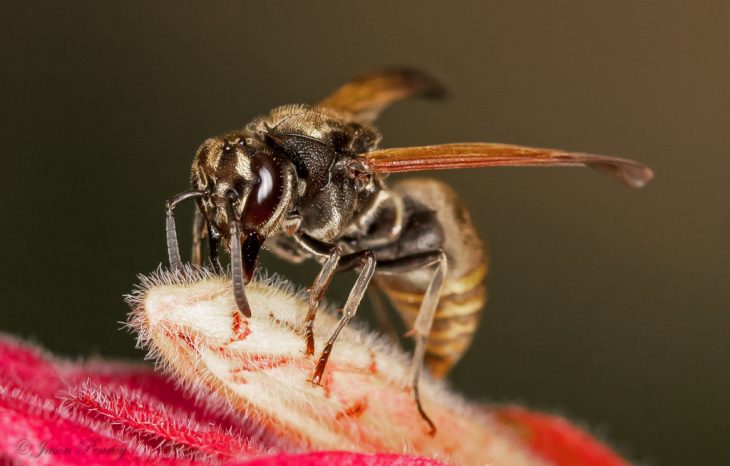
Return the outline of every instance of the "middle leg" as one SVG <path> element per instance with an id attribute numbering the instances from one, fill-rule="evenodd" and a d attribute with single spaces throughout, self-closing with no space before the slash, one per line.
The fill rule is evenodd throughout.
<path id="1" fill-rule="evenodd" d="M 348 322 L 354 317 L 371 280 L 375 272 L 376 264 L 375 254 L 371 249 L 358 252 L 346 255 L 341 260 L 347 264 L 357 264 L 361 269 L 357 279 L 350 293 L 342 311 L 342 315 L 335 328 L 324 347 L 321 353 L 312 378 L 312 383 L 319 385 L 321 381 L 325 369 L 334 344 L 341 331 Z"/>

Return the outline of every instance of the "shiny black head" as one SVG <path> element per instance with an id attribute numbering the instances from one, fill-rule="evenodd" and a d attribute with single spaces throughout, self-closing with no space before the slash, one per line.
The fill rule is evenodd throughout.
<path id="1" fill-rule="evenodd" d="M 231 133 L 206 140 L 197 151 L 192 168 L 192 187 L 204 194 L 199 203 L 204 217 L 222 237 L 232 251 L 236 240 L 242 245 L 243 268 L 247 282 L 254 272 L 259 249 L 264 240 L 277 229 L 292 200 L 296 181 L 292 164 L 284 157 L 277 154 L 254 138 L 238 133 Z M 238 232 L 238 239 L 233 233 Z"/>
<path id="2" fill-rule="evenodd" d="M 199 228 L 206 224 L 211 241 L 211 258 L 216 269 L 215 246 L 221 238 L 231 252 L 231 270 L 235 300 L 238 307 L 246 317 L 251 315 L 245 292 L 245 283 L 249 282 L 256 268 L 259 251 L 266 238 L 278 230 L 293 202 L 297 181 L 295 169 L 289 160 L 255 139 L 240 133 L 231 133 L 206 140 L 197 151 L 192 168 L 192 190 L 179 194 L 168 201 L 166 227 L 168 253 L 172 270 L 176 272 L 182 269 L 173 214 L 174 207 L 184 200 L 195 199 L 199 210 Z"/>

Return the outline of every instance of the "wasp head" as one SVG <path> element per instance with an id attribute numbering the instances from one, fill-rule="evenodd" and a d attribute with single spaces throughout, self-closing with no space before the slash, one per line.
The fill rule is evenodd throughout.
<path id="1" fill-rule="evenodd" d="M 259 250 L 266 238 L 278 229 L 292 200 L 296 179 L 292 165 L 286 158 L 278 155 L 256 139 L 241 133 L 233 132 L 206 140 L 197 151 L 192 168 L 192 188 L 204 193 L 198 204 L 211 227 L 220 234 L 232 257 L 232 270 L 235 274 L 237 251 L 240 247 L 241 265 L 245 282 L 249 281 L 256 267 Z"/>

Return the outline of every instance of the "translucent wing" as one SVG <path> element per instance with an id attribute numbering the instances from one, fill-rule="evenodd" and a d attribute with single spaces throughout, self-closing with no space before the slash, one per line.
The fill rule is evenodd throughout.
<path id="1" fill-rule="evenodd" d="M 396 101 L 413 97 L 439 98 L 445 95 L 445 90 L 438 82 L 428 75 L 418 70 L 402 67 L 385 69 L 360 76 L 344 85 L 319 103 L 318 105 L 348 112 L 354 114 L 357 119 L 366 122 L 373 122 L 383 110 Z"/>
<path id="2" fill-rule="evenodd" d="M 457 143 L 438 145 L 377 150 L 363 155 L 372 171 L 382 173 L 445 169 L 508 166 L 585 166 L 613 177 L 628 187 L 640 188 L 653 178 L 653 172 L 649 167 L 634 161 L 622 158 L 569 152 L 553 149 L 538 148 L 492 143 Z"/>

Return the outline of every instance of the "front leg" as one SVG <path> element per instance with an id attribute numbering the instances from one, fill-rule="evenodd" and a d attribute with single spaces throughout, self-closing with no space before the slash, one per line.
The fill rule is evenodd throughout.
<path id="1" fill-rule="evenodd" d="M 209 259 L 215 272 L 219 275 L 223 273 L 218 257 L 218 246 L 220 241 L 221 235 L 219 231 L 209 222 L 205 222 L 207 223 L 207 231 L 209 251 Z"/>
<path id="2" fill-rule="evenodd" d="M 341 247 L 335 244 L 320 241 L 305 234 L 292 236 L 294 239 L 303 249 L 317 257 L 326 258 L 319 273 L 311 287 L 308 289 L 309 299 L 309 305 L 307 314 L 305 320 L 305 354 L 311 357 L 314 353 L 314 338 L 313 327 L 316 314 L 319 304 L 327 289 L 337 269 L 338 264 L 342 255 L 342 251 Z"/>
<path id="3" fill-rule="evenodd" d="M 193 190 L 177 194 L 166 202 L 166 237 L 168 256 L 172 272 L 177 272 L 181 270 L 183 266 L 180 256 L 176 227 L 173 213 L 176 206 L 180 203 L 186 200 L 201 198 L 207 195 L 202 191 Z"/>
<path id="4" fill-rule="evenodd" d="M 309 297 L 309 306 L 307 315 L 305 321 L 305 331 L 306 347 L 305 354 L 311 357 L 314 353 L 314 338 L 313 327 L 316 314 L 320 301 L 324 295 L 336 271 L 338 263 L 342 255 L 342 251 L 339 246 L 333 245 L 329 252 L 328 256 L 323 265 L 312 286 L 308 289 Z"/>
<path id="5" fill-rule="evenodd" d="M 203 202 L 200 197 L 196 201 L 196 206 L 193 225 L 193 239 L 191 259 L 192 265 L 201 266 L 203 262 L 202 257 L 202 240 L 207 237 L 208 241 L 209 259 L 213 269 L 217 274 L 222 275 L 222 270 L 218 258 L 218 246 L 221 235 L 209 220 Z"/>
<path id="6" fill-rule="evenodd" d="M 202 262 L 202 254 L 201 249 L 202 240 L 207 231 L 207 223 L 199 206 L 197 204 L 194 213 L 192 240 L 191 263 L 196 266 L 201 266 Z"/>
<path id="7" fill-rule="evenodd" d="M 355 314 L 360 303 L 376 270 L 376 259 L 372 250 L 365 250 L 343 256 L 338 246 L 320 242 L 309 237 L 303 236 L 297 239 L 309 252 L 321 257 L 325 256 L 325 251 L 330 250 L 322 269 L 310 290 L 309 309 L 306 322 L 307 354 L 312 355 L 314 350 L 313 323 L 320 301 L 335 272 L 361 268 L 356 282 L 347 300 L 341 317 L 322 351 L 312 378 L 312 383 L 320 384 L 334 344 L 340 332 Z M 424 268 L 435 267 L 423 296 L 420 308 L 411 332 L 416 344 L 409 376 L 417 409 L 420 415 L 428 425 L 430 435 L 436 434 L 436 427 L 425 411 L 420 401 L 419 383 L 423 368 L 426 339 L 430 333 L 434 317 L 437 310 L 441 290 L 448 271 L 448 263 L 445 253 L 441 250 L 431 250 L 392 260 L 383 261 L 377 264 L 378 270 L 383 275 L 405 273 Z"/>
<path id="8" fill-rule="evenodd" d="M 313 383 L 318 383 L 323 373 L 332 347 L 340 331 L 355 313 L 372 277 L 375 265 L 375 257 L 372 251 L 366 250 L 342 256 L 342 248 L 335 244 L 322 242 L 306 235 L 295 236 L 295 240 L 309 252 L 319 257 L 326 257 L 322 267 L 313 284 L 309 289 L 309 304 L 308 311 L 305 321 L 305 328 L 306 356 L 314 355 L 314 336 L 313 327 L 316 314 L 321 300 L 336 272 L 352 269 L 360 265 L 364 266 L 346 303 L 343 316 L 322 352 L 313 379 Z"/>

